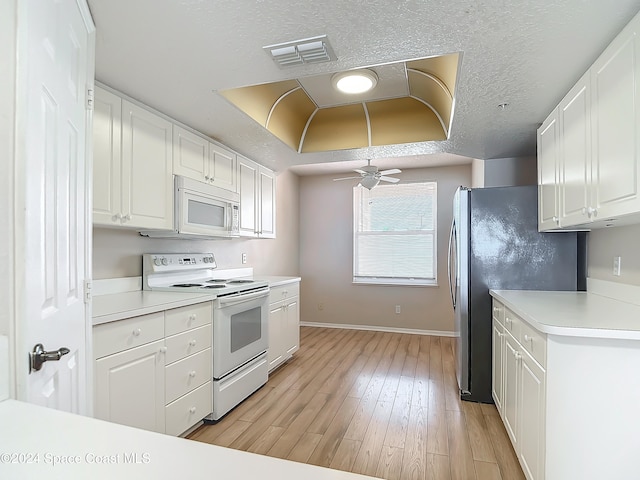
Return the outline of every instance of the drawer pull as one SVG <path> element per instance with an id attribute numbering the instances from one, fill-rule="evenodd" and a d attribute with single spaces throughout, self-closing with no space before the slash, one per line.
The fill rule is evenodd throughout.
<path id="1" fill-rule="evenodd" d="M 138 337 L 136 336 L 140 336 L 141 332 L 141 330 L 142 329 L 138 328 L 134 330 L 133 329 L 132 335 Z"/>
<path id="2" fill-rule="evenodd" d="M 167 352 L 167 348 L 168 347 L 164 346 L 160 348 L 160 353 L 165 353 Z"/>
<path id="3" fill-rule="evenodd" d="M 189 371 L 189 376 L 192 377 L 192 378 L 196 376 L 196 372 L 195 370 L 190 372 Z"/>
<path id="4" fill-rule="evenodd" d="M 526 334 L 524 336 L 524 341 L 527 342 L 533 342 L 533 337 L 530 336 Z"/>
<path id="5" fill-rule="evenodd" d="M 188 321 L 191 322 L 192 322 L 196 320 L 196 314 L 191 314 L 190 316 L 189 314 Z"/>
<path id="6" fill-rule="evenodd" d="M 191 407 L 189 410 L 190 413 L 192 414 L 196 413 L 196 407 Z"/>
<path id="7" fill-rule="evenodd" d="M 197 341 L 194 339 L 190 341 L 189 344 L 191 346 L 196 346 Z"/>

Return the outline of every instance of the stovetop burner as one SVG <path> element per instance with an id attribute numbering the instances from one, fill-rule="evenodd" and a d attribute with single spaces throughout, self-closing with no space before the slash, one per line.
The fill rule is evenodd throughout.
<path id="1" fill-rule="evenodd" d="M 174 284 L 170 286 L 175 287 L 186 288 L 191 287 L 200 287 L 201 285 L 202 284 L 188 283 L 185 283 L 181 284 Z"/>
<path id="2" fill-rule="evenodd" d="M 215 284 L 213 285 L 206 285 L 201 287 L 207 289 L 225 288 L 226 288 L 226 285 L 222 284 Z"/>
<path id="3" fill-rule="evenodd" d="M 207 283 L 225 283 L 229 280 L 225 279 L 210 279 L 212 280 L 207 280 Z"/>
<path id="4" fill-rule="evenodd" d="M 255 281 L 251 280 L 232 280 L 227 282 L 230 284 L 241 284 L 252 283 Z"/>

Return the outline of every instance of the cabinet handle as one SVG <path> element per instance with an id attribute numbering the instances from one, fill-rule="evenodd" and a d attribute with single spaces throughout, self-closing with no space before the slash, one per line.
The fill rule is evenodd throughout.
<path id="1" fill-rule="evenodd" d="M 499 338 L 505 337 L 504 336 L 505 334 L 504 333 L 498 332 L 498 334 Z"/>
<path id="2" fill-rule="evenodd" d="M 167 348 L 168 347 L 164 346 L 160 348 L 160 353 L 165 353 L 167 352 Z"/>
<path id="3" fill-rule="evenodd" d="M 118 213 L 113 216 L 114 221 L 121 221 L 123 217 L 121 213 Z"/>
<path id="4" fill-rule="evenodd" d="M 596 216 L 597 216 L 597 210 L 596 208 L 588 207 L 587 212 L 588 217 L 590 218 Z"/>
<path id="5" fill-rule="evenodd" d="M 208 181 L 212 179 L 208 176 L 206 176 L 204 177 L 206 181 Z"/>
<path id="6" fill-rule="evenodd" d="M 196 413 L 196 407 L 192 407 L 189 409 L 189 413 L 193 414 Z"/>
<path id="7" fill-rule="evenodd" d="M 527 342 L 533 342 L 533 337 L 530 336 L 526 334 L 524 336 L 524 341 Z"/>
<path id="8" fill-rule="evenodd" d="M 520 360 L 522 357 L 522 356 L 520 352 L 516 352 L 515 351 L 514 356 L 516 360 Z"/>
<path id="9" fill-rule="evenodd" d="M 132 219 L 132 215 L 130 214 L 128 214 L 124 216 L 124 220 L 126 221 L 130 221 Z"/>
<path id="10" fill-rule="evenodd" d="M 136 336 L 140 336 L 141 332 L 141 330 L 142 329 L 138 328 L 134 330 L 133 329 L 132 335 L 138 337 Z"/>
<path id="11" fill-rule="evenodd" d="M 192 322 L 196 320 L 196 314 L 191 314 L 190 316 L 189 314 L 188 321 L 191 322 Z"/>
<path id="12" fill-rule="evenodd" d="M 190 341 L 189 344 L 191 346 L 196 346 L 196 342 L 197 343 L 195 339 L 194 339 Z"/>
<path id="13" fill-rule="evenodd" d="M 559 218 L 557 216 L 553 216 L 552 219 L 553 222 L 557 224 L 559 223 Z"/>
<path id="14" fill-rule="evenodd" d="M 189 373 L 189 377 L 193 377 L 192 378 L 196 376 L 196 372 L 195 370 L 190 372 Z"/>
<path id="15" fill-rule="evenodd" d="M 510 324 L 512 323 L 512 321 L 509 317 L 505 317 L 505 323 Z"/>

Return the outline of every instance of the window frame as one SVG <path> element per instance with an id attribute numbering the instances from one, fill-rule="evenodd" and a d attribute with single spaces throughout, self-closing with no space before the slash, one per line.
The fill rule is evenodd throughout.
<path id="1" fill-rule="evenodd" d="M 404 181 L 398 186 L 410 184 L 434 184 L 433 205 L 433 228 L 430 230 L 424 230 L 425 233 L 432 232 L 433 238 L 433 278 L 426 278 L 379 276 L 380 277 L 356 276 L 357 253 L 358 225 L 362 215 L 358 204 L 358 213 L 356 210 L 356 205 L 357 195 L 361 196 L 357 189 L 366 189 L 360 185 L 353 187 L 352 203 L 352 284 L 357 285 L 402 286 L 438 287 L 437 260 L 438 250 L 437 246 L 438 234 L 438 219 L 437 215 L 438 205 L 438 182 L 435 180 L 415 180 L 411 181 Z M 370 235 L 380 236 L 383 235 L 401 235 L 406 232 L 407 235 L 415 235 L 415 231 L 392 231 L 390 232 L 380 232 L 370 233 Z"/>

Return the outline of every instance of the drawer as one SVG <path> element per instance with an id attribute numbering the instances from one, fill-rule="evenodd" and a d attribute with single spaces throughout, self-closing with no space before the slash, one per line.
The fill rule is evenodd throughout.
<path id="1" fill-rule="evenodd" d="M 164 338 L 164 312 L 151 314 L 103 324 L 93 327 L 93 353 L 94 359 L 96 359 Z"/>
<path id="2" fill-rule="evenodd" d="M 212 380 L 212 350 L 209 348 L 165 367 L 165 403 L 169 403 L 206 382 Z"/>
<path id="3" fill-rule="evenodd" d="M 522 346 L 542 367 L 546 367 L 546 335 L 542 334 L 523 321 L 520 326 L 520 331 L 519 340 Z"/>
<path id="4" fill-rule="evenodd" d="M 165 407 L 165 434 L 177 436 L 186 431 L 212 412 L 212 382 L 209 381 L 191 392 L 179 398 Z"/>
<path id="5" fill-rule="evenodd" d="M 173 335 L 191 329 L 208 324 L 212 323 L 212 306 L 211 302 L 206 302 L 198 304 L 169 310 L 165 312 L 165 332 L 167 336 Z"/>
<path id="6" fill-rule="evenodd" d="M 292 297 L 299 296 L 299 282 L 296 282 L 270 288 L 269 303 L 273 303 Z"/>
<path id="7" fill-rule="evenodd" d="M 167 348 L 166 353 L 166 365 L 174 362 L 210 347 L 212 342 L 212 326 L 209 324 L 204 326 L 171 336 L 165 338 L 165 344 Z"/>
<path id="8" fill-rule="evenodd" d="M 504 312 L 505 308 L 503 304 L 498 301 L 494 299 L 493 301 L 492 314 L 493 318 L 499 322 L 499 323 L 504 324 Z"/>
<path id="9" fill-rule="evenodd" d="M 520 326 L 522 322 L 521 319 L 507 308 L 505 306 L 504 311 L 504 324 L 505 330 L 509 331 L 515 339 L 519 339 Z"/>

